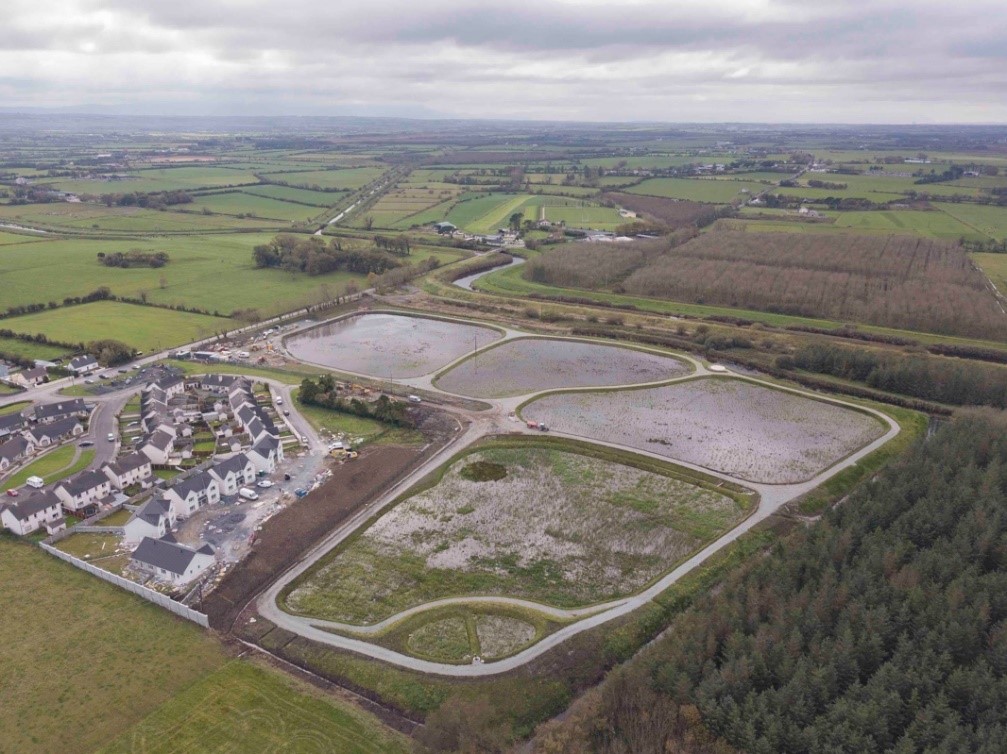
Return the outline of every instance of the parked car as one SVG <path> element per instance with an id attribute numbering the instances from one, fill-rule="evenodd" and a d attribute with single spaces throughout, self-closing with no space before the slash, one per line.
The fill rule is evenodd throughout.
<path id="1" fill-rule="evenodd" d="M 289 481 L 291 480 L 291 476 L 289 473 L 285 473 L 284 476 L 284 481 Z"/>
<path id="2" fill-rule="evenodd" d="M 283 415 L 289 417 L 290 415 L 290 411 L 288 410 L 283 410 Z"/>
<path id="3" fill-rule="evenodd" d="M 307 489 L 302 488 L 298 488 L 293 492 L 297 498 L 301 498 L 305 497 L 308 493 Z"/>
<path id="4" fill-rule="evenodd" d="M 84 440 L 78 443 L 78 445 L 83 448 L 90 447 L 94 445 L 94 442 L 89 440 Z"/>
<path id="5" fill-rule="evenodd" d="M 283 400 L 282 396 L 277 396 L 276 401 L 276 402 L 278 405 L 282 405 L 283 404 Z"/>
<path id="6" fill-rule="evenodd" d="M 273 486 L 273 482 L 267 479 L 263 479 L 257 483 L 257 487 L 262 488 L 269 488 Z"/>
<path id="7" fill-rule="evenodd" d="M 246 500 L 257 500 L 259 496 L 255 491 L 246 487 L 244 487 L 239 490 L 239 496 Z"/>
<path id="8" fill-rule="evenodd" d="M 9 497 L 17 497 L 20 495 L 19 494 L 18 490 L 12 488 L 7 490 L 6 493 Z"/>
<path id="9" fill-rule="evenodd" d="M 110 443 L 115 441 L 115 434 L 113 433 L 108 433 L 107 435 L 107 439 Z"/>
<path id="10" fill-rule="evenodd" d="M 408 398 L 409 402 L 414 403 L 421 403 L 422 401 L 421 397 L 417 395 L 409 395 Z"/>

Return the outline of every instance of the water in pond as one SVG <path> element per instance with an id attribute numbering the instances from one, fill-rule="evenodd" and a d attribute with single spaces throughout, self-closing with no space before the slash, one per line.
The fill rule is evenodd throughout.
<path id="1" fill-rule="evenodd" d="M 522 338 L 494 346 L 459 364 L 438 379 L 437 386 L 449 392 L 473 397 L 494 398 L 527 394 L 549 389 L 568 387 L 590 387 L 657 382 L 684 375 L 690 370 L 684 363 L 669 356 L 608 345 L 558 339 Z"/>
<path id="2" fill-rule="evenodd" d="M 295 358 L 339 370 L 384 378 L 398 379 L 416 377 L 433 372 L 478 347 L 482 347 L 502 337 L 496 330 L 479 326 L 396 314 L 375 313 L 358 315 L 314 328 L 287 340 L 286 347 Z"/>

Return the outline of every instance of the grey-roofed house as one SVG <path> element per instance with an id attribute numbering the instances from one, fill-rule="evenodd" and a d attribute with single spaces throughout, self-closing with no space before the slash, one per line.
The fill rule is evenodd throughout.
<path id="1" fill-rule="evenodd" d="M 43 527 L 51 534 L 66 528 L 59 498 L 51 492 L 38 493 L 10 502 L 0 504 L 0 523 L 10 531 L 21 536 L 31 534 Z"/>
<path id="2" fill-rule="evenodd" d="M 93 471 L 86 471 L 58 484 L 55 489 L 55 493 L 62 501 L 64 509 L 73 512 L 85 510 L 97 506 L 102 499 L 110 495 L 111 491 L 111 484 L 103 472 Z"/>
<path id="3" fill-rule="evenodd" d="M 157 539 L 145 537 L 133 553 L 130 564 L 137 570 L 174 586 L 183 586 L 205 573 L 215 562 L 214 550 L 208 545 L 204 545 L 197 549 L 192 548 L 167 539 Z"/>
<path id="4" fill-rule="evenodd" d="M 83 399 L 77 398 L 75 399 L 35 406 L 33 414 L 36 421 L 42 423 L 46 423 L 56 421 L 65 417 L 74 416 L 82 419 L 87 417 L 89 411 Z"/>
<path id="5" fill-rule="evenodd" d="M 169 433 L 159 429 L 148 437 L 140 447 L 141 452 L 147 456 L 153 464 L 163 465 L 168 463 L 172 451 L 174 446 L 174 437 Z"/>
<path id="6" fill-rule="evenodd" d="M 131 516 L 123 528 L 124 541 L 130 543 L 139 543 L 146 537 L 157 539 L 164 537 L 175 523 L 175 517 L 169 502 L 160 498 L 152 498 Z"/>
<path id="7" fill-rule="evenodd" d="M 33 442 L 40 447 L 46 447 L 69 437 L 75 437 L 84 433 L 83 423 L 76 417 L 70 416 L 50 423 L 34 425 L 28 432 Z"/>
<path id="8" fill-rule="evenodd" d="M 267 436 L 254 445 L 246 454 L 258 471 L 264 471 L 270 474 L 276 470 L 276 466 L 284 460 L 283 447 L 281 442 L 276 438 Z"/>
<path id="9" fill-rule="evenodd" d="M 27 423 L 21 413 L 13 413 L 6 415 L 0 415 L 0 438 L 4 438 L 20 432 Z"/>
<path id="10" fill-rule="evenodd" d="M 138 483 L 147 486 L 146 482 L 153 476 L 151 461 L 145 454 L 138 452 L 132 452 L 119 458 L 112 462 L 105 465 L 102 470 L 106 476 L 115 487 L 120 490 Z"/>
<path id="11" fill-rule="evenodd" d="M 250 484 L 254 482 L 256 470 L 253 464 L 246 455 L 240 453 L 217 463 L 209 469 L 209 473 L 220 483 L 222 495 L 235 495 L 241 486 Z"/>
<path id="12" fill-rule="evenodd" d="M 24 388 L 30 388 L 45 383 L 48 378 L 47 368 L 41 366 L 37 366 L 32 368 L 19 371 L 10 375 L 6 380 L 12 384 Z"/>
<path id="13" fill-rule="evenodd" d="M 202 375 L 194 379 L 199 388 L 210 391 L 228 393 L 236 382 L 241 382 L 241 378 L 226 375 L 218 374 L 216 375 Z"/>
<path id="14" fill-rule="evenodd" d="M 4 471 L 24 459 L 28 457 L 35 447 L 30 440 L 23 436 L 15 436 L 0 445 L 0 471 Z"/>
<path id="15" fill-rule="evenodd" d="M 176 517 L 187 517 L 204 505 L 213 504 L 220 502 L 221 492 L 219 482 L 207 472 L 201 471 L 177 481 L 165 491 L 164 496 L 171 506 Z"/>
<path id="16" fill-rule="evenodd" d="M 67 367 L 69 371 L 73 372 L 76 375 L 86 374 L 99 369 L 99 364 L 95 357 L 89 354 L 86 354 L 72 358 Z"/>

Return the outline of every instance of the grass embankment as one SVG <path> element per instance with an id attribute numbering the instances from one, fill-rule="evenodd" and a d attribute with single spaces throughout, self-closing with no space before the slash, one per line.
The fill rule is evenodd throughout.
<path id="1" fill-rule="evenodd" d="M 93 459 L 96 452 L 92 449 L 81 450 L 78 459 L 74 461 L 78 448 L 73 444 L 67 444 L 59 447 L 47 453 L 4 481 L 1 486 L 5 490 L 24 485 L 28 478 L 32 476 L 42 477 L 47 485 L 52 484 L 85 469 Z"/>
<path id="2" fill-rule="evenodd" d="M 4 670 L 0 693 L 0 728 L 4 733 L 2 749 L 22 753 L 93 751 L 107 745 L 110 752 L 212 751 L 217 752 L 278 750 L 291 751 L 406 752 L 402 739 L 362 713 L 274 671 L 242 660 L 229 661 L 221 645 L 200 628 L 5 535 L 0 538 L 0 602 L 4 607 L 4 620 L 0 622 L 0 661 Z"/>

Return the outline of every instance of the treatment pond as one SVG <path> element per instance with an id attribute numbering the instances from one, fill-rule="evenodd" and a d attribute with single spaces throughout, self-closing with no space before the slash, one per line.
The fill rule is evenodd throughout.
<path id="1" fill-rule="evenodd" d="M 371 313 L 353 316 L 317 327 L 291 337 L 286 342 L 286 349 L 297 359 L 343 371 L 383 378 L 401 379 L 422 376 L 438 369 L 479 347 L 484 346 L 502 337 L 501 333 L 490 328 L 427 318 L 385 313 Z"/>

